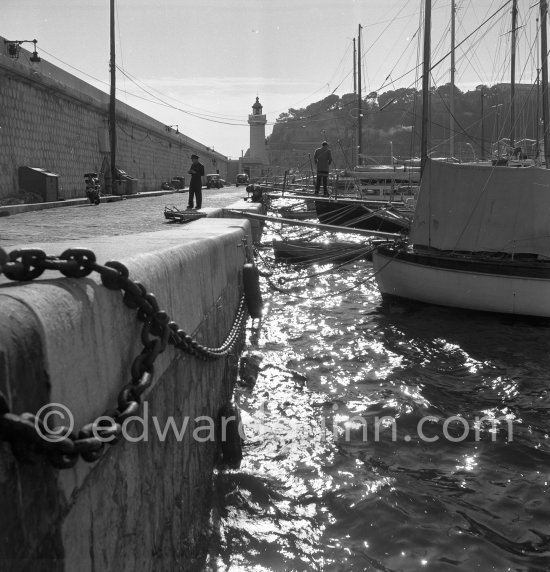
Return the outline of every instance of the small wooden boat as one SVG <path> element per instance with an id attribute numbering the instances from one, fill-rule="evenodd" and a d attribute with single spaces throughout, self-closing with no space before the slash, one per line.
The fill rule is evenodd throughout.
<path id="1" fill-rule="evenodd" d="M 377 206 L 358 200 L 317 200 L 315 204 L 319 221 L 324 224 L 388 232 L 407 233 L 410 226 L 410 219 L 390 206 Z"/>
<path id="2" fill-rule="evenodd" d="M 357 259 L 372 259 L 372 251 L 374 247 L 371 242 L 360 244 L 352 242 L 339 241 L 323 242 L 315 242 L 297 239 L 298 240 L 273 240 L 273 245 L 275 257 L 278 261 L 287 262 L 329 263 L 334 262 L 342 262 Z"/>
<path id="3" fill-rule="evenodd" d="M 278 211 L 284 218 L 300 220 L 313 219 L 317 218 L 317 213 L 315 209 L 311 210 L 300 210 L 284 207 Z"/>
<path id="4" fill-rule="evenodd" d="M 292 203 L 281 206 L 275 206 L 270 199 L 268 208 L 279 214 L 284 218 L 298 220 L 313 219 L 317 218 L 314 201 L 302 198 L 301 200 L 286 200 L 287 203 Z M 292 197 L 286 197 L 286 199 L 292 199 Z"/>

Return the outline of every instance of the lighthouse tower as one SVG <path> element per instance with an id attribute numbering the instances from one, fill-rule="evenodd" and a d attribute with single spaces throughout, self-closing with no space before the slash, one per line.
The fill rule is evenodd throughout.
<path id="1" fill-rule="evenodd" d="M 265 141 L 265 126 L 267 122 L 266 117 L 262 112 L 263 108 L 257 96 L 256 100 L 252 107 L 252 112 L 249 116 L 248 122 L 250 126 L 250 147 L 245 162 L 251 176 L 261 176 L 264 170 L 269 164 Z"/>

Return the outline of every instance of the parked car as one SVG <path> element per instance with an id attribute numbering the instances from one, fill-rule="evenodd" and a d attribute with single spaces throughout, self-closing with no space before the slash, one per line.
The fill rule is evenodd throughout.
<path id="1" fill-rule="evenodd" d="M 239 185 L 247 185 L 249 181 L 248 175 L 244 173 L 240 174 L 237 174 L 236 177 L 236 184 L 237 188 Z"/>
<path id="2" fill-rule="evenodd" d="M 213 188 L 223 188 L 225 180 L 221 179 L 221 178 L 219 174 L 207 174 L 206 177 L 206 186 L 208 189 Z"/>

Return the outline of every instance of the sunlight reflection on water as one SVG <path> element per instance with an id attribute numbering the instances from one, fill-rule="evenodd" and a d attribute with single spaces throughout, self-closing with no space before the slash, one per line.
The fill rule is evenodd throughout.
<path id="1" fill-rule="evenodd" d="M 207 569 L 228 571 L 383 570 L 393 571 L 550 570 L 550 509 L 546 501 L 550 473 L 548 367 L 550 363 L 549 326 L 439 308 L 406 306 L 383 307 L 375 285 L 366 278 L 373 271 L 370 263 L 357 260 L 332 272 L 297 282 L 284 281 L 284 291 L 265 288 L 267 306 L 258 344 L 247 349 L 262 355 L 261 371 L 254 389 L 236 389 L 247 435 L 242 466 L 237 470 L 219 470 L 216 479 L 217 496 L 215 545 Z M 270 281 L 279 286 L 278 277 L 307 276 L 331 267 L 277 267 Z"/>

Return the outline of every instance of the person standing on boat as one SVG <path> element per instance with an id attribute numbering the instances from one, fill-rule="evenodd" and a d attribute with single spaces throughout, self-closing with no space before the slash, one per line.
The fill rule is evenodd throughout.
<path id="1" fill-rule="evenodd" d="M 191 176 L 189 187 L 188 210 L 193 208 L 194 197 L 196 202 L 196 210 L 201 209 L 202 203 L 202 185 L 204 174 L 205 174 L 204 167 L 199 161 L 198 155 L 194 154 L 191 155 L 192 165 L 188 172 Z"/>
<path id="2" fill-rule="evenodd" d="M 314 160 L 317 171 L 317 175 L 315 189 L 315 195 L 319 194 L 321 184 L 323 185 L 324 195 L 328 195 L 328 184 L 329 168 L 332 161 L 332 154 L 327 141 L 323 141 L 322 146 L 316 149 L 314 153 Z"/>

